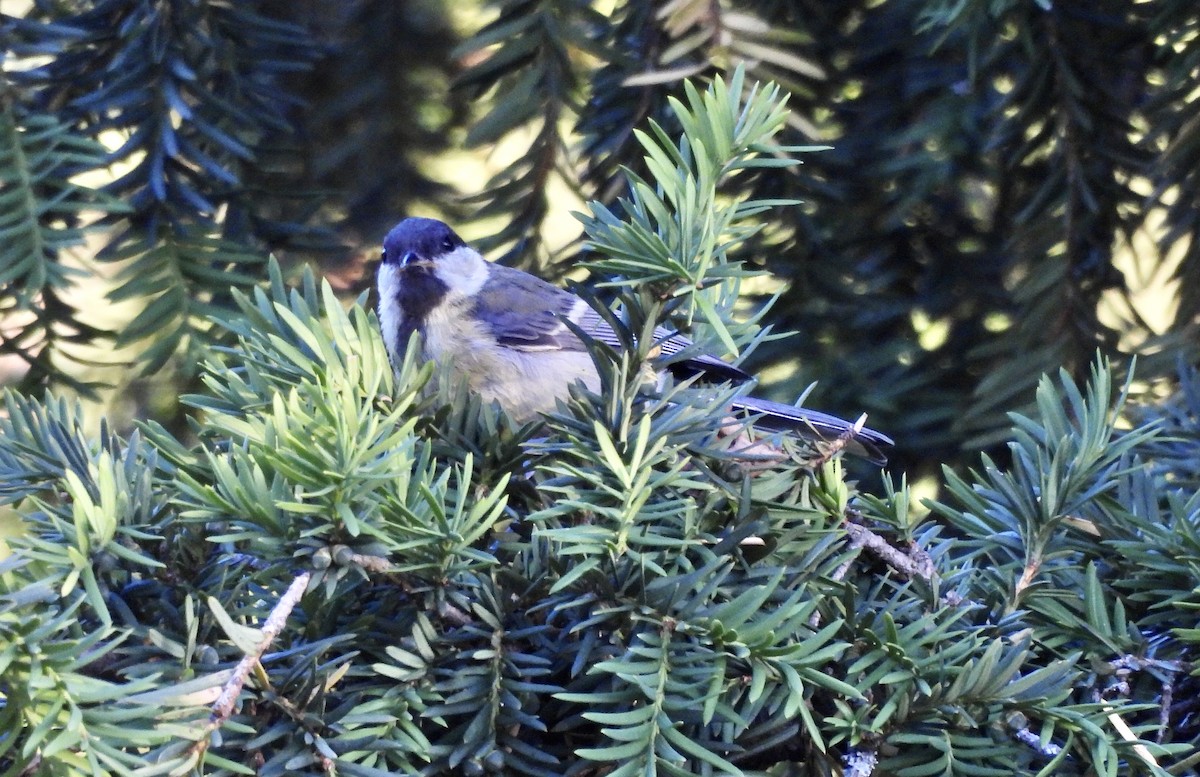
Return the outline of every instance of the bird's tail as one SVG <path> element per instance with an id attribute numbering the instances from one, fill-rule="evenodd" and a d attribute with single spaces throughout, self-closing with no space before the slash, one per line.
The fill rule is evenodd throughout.
<path id="1" fill-rule="evenodd" d="M 847 451 L 882 466 L 888 461 L 881 449 L 893 446 L 894 442 L 884 434 L 865 427 L 854 432 L 855 424 L 821 412 L 753 397 L 741 397 L 733 402 L 734 409 L 757 416 L 759 425 L 777 431 L 795 431 L 810 438 L 829 441 L 851 434 L 846 445 Z"/>

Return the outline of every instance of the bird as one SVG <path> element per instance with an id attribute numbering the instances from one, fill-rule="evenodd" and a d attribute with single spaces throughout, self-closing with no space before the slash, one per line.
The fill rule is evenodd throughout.
<path id="1" fill-rule="evenodd" d="M 402 364 L 412 333 L 421 333 L 421 361 L 430 360 L 464 380 L 484 401 L 495 401 L 515 421 L 533 420 L 569 397 L 570 387 L 578 381 L 595 394 L 602 389 L 594 359 L 570 323 L 593 339 L 620 349 L 622 343 L 602 316 L 583 298 L 524 271 L 488 261 L 441 220 L 411 216 L 402 220 L 386 235 L 376 279 L 377 311 L 384 343 L 393 366 Z M 739 396 L 730 410 L 755 416 L 757 424 L 772 431 L 794 432 L 809 439 L 845 441 L 845 450 L 881 465 L 887 461 L 881 450 L 895 444 L 887 435 L 821 412 L 749 396 Z M 754 378 L 732 363 L 697 351 L 688 337 L 661 326 L 655 331 L 656 351 L 674 376 L 718 383 L 747 383 Z M 687 348 L 689 353 L 677 359 L 669 359 Z"/>

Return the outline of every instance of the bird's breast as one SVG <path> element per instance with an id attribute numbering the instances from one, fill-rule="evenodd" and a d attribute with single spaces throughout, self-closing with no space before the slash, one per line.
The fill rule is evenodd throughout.
<path id="1" fill-rule="evenodd" d="M 539 413 L 553 410 L 558 400 L 568 399 L 570 386 L 578 380 L 595 392 L 600 388 L 598 376 L 590 355 L 585 351 L 547 350 L 527 351 L 501 346 L 487 327 L 470 316 L 467 300 L 452 300 L 432 311 L 425 322 L 424 332 L 425 356 L 439 365 L 441 373 L 454 382 L 466 382 L 470 390 L 480 395 L 486 401 L 496 401 L 516 421 L 530 420 Z"/>
<path id="2" fill-rule="evenodd" d="M 379 295 L 378 308 L 381 330 L 390 357 L 397 366 L 402 359 L 412 333 L 425 330 L 425 323 L 431 311 L 437 308 L 448 295 L 448 290 L 444 283 L 429 271 L 419 268 L 402 268 L 392 264 L 384 264 L 378 269 L 377 286 Z"/>

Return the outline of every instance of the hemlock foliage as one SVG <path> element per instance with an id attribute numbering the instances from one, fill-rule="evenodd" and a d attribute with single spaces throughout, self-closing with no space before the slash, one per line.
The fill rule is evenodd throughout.
<path id="1" fill-rule="evenodd" d="M 621 354 L 595 346 L 604 395 L 576 394 L 542 425 L 516 427 L 491 407 L 430 389 L 430 367 L 388 364 L 374 315 L 359 300 L 348 309 L 309 273 L 292 289 L 273 263 L 269 286 L 230 292 L 237 311 L 213 322 L 225 344 L 207 350 L 187 441 L 150 421 L 131 434 L 86 434 L 73 402 L 8 393 L 0 426 L 0 498 L 26 526 L 0 570 L 0 774 L 581 774 L 828 774 L 947 775 L 1187 773 L 1199 761 L 1192 659 L 1199 588 L 1197 377 L 1187 370 L 1168 404 L 1131 409 L 1101 358 L 1084 384 L 1063 373 L 1039 383 L 1036 416 L 1013 415 L 1008 466 L 984 457 L 967 475 L 945 471 L 946 498 L 918 519 L 907 484 L 886 479 L 882 497 L 860 494 L 830 449 L 795 449 L 785 462 L 749 462 L 732 451 L 723 410 L 732 390 L 679 383 L 648 393 L 641 376 L 654 324 L 667 321 L 738 354 L 765 336 L 754 324 L 729 325 L 727 313 L 746 272 L 726 254 L 748 238 L 770 200 L 731 198 L 745 179 L 804 150 L 778 144 L 785 100 L 775 87 L 749 87 L 740 72 L 673 103 L 679 136 L 654 123 L 636 138 L 646 159 L 618 211 L 596 202 L 586 216 L 592 266 L 616 303 L 611 323 L 632 346 Z"/>

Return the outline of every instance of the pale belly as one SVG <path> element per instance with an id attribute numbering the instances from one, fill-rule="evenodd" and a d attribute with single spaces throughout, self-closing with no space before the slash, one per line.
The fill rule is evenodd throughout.
<path id="1" fill-rule="evenodd" d="M 520 422 L 532 420 L 537 414 L 553 410 L 559 400 L 567 400 L 571 385 L 581 381 L 590 391 L 598 392 L 601 384 L 593 362 L 587 351 L 545 350 L 521 350 L 497 346 L 479 330 L 431 326 L 426 331 L 425 349 L 427 357 L 439 364 L 439 372 L 452 383 L 466 382 L 471 390 L 485 400 L 497 402 L 511 418 Z M 439 338 L 437 332 L 454 332 Z"/>
<path id="2" fill-rule="evenodd" d="M 490 370 L 470 382 L 473 390 L 486 400 L 497 401 L 510 417 L 518 421 L 529 421 L 539 413 L 553 410 L 557 402 L 569 398 L 569 387 L 579 381 L 594 393 L 600 390 L 599 379 L 591 358 L 587 352 L 531 352 L 509 351 L 500 358 L 493 360 Z"/>

